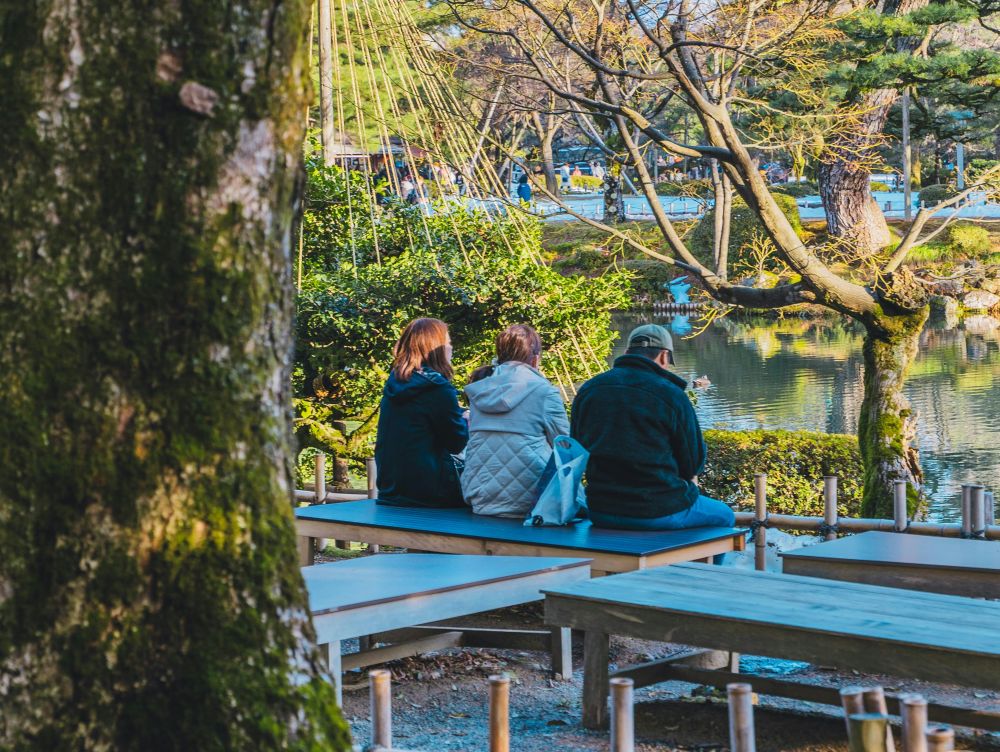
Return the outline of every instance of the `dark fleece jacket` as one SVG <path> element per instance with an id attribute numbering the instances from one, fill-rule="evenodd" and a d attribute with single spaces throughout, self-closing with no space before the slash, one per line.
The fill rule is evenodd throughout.
<path id="1" fill-rule="evenodd" d="M 456 466 L 451 455 L 462 451 L 468 440 L 468 426 L 458 402 L 456 388 L 436 371 L 424 369 L 412 374 L 408 381 L 399 381 L 393 371 L 386 382 L 381 400 L 375 454 L 379 503 L 401 506 L 436 507 L 464 506 Z"/>
<path id="2" fill-rule="evenodd" d="M 686 382 L 647 358 L 637 355 L 624 355 L 615 360 L 612 369 L 589 380 L 579 390 L 572 407 L 571 433 L 590 453 L 586 473 L 587 486 L 586 493 L 589 508 L 600 513 L 642 518 L 660 517 L 686 510 L 697 500 L 699 490 L 692 480 L 702 469 L 706 458 L 706 448 L 694 409 L 685 391 Z"/>

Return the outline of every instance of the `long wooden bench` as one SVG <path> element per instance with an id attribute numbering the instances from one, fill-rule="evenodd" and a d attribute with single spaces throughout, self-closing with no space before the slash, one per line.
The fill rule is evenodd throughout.
<path id="1" fill-rule="evenodd" d="M 579 558 L 493 557 L 422 554 L 386 554 L 302 568 L 319 645 L 328 645 L 328 660 L 340 702 L 342 670 L 353 669 L 447 647 L 516 647 L 551 651 L 554 674 L 568 678 L 572 673 L 569 631 L 558 628 L 540 633 L 497 634 L 498 630 L 425 626 L 411 639 L 388 646 L 342 655 L 342 642 L 347 639 L 396 630 L 539 600 L 543 589 L 590 578 L 588 560 Z"/>
<path id="2" fill-rule="evenodd" d="M 585 630 L 583 717 L 585 727 L 599 728 L 607 723 L 609 634 L 781 658 L 866 672 L 1000 690 L 1000 603 L 938 594 L 700 564 L 681 564 L 576 583 L 546 592 L 545 613 L 546 624 Z M 730 671 L 714 671 L 680 666 L 668 659 L 619 670 L 613 676 L 631 676 L 639 687 L 672 679 L 718 685 L 748 679 Z M 837 690 L 753 676 L 750 680 L 758 692 L 837 704 Z M 1000 711 L 929 705 L 931 719 L 1000 731 Z"/>
<path id="3" fill-rule="evenodd" d="M 873 531 L 782 553 L 783 571 L 787 573 L 972 597 L 1000 599 L 1000 545 L 991 541 L 968 540 L 909 535 L 904 533 Z"/>
<path id="4" fill-rule="evenodd" d="M 301 565 L 307 566 L 313 563 L 315 538 L 330 538 L 453 554 L 584 557 L 591 559 L 594 573 L 623 572 L 677 562 L 708 559 L 715 555 L 744 548 L 746 530 L 737 528 L 697 528 L 675 531 L 626 531 L 595 528 L 587 521 L 565 527 L 525 527 L 520 520 L 479 516 L 466 509 L 419 509 L 378 505 L 372 500 L 302 507 L 295 511 Z"/>

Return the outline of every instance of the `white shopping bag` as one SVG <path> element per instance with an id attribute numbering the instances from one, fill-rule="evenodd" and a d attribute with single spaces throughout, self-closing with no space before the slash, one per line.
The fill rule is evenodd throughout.
<path id="1" fill-rule="evenodd" d="M 586 500 L 582 480 L 589 454 L 585 448 L 569 436 L 560 435 L 554 438 L 552 454 L 538 484 L 539 496 L 534 507 L 524 522 L 524 526 L 557 526 L 569 524 L 587 517 Z"/>

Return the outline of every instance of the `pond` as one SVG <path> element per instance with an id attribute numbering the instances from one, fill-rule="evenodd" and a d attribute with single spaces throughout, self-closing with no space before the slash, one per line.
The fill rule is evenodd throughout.
<path id="1" fill-rule="evenodd" d="M 649 311 L 617 314 L 614 327 L 622 334 L 613 355 L 622 354 L 628 330 L 642 323 L 654 322 L 668 326 L 674 331 L 677 373 L 689 380 L 706 375 L 712 384 L 700 390 L 697 409 L 703 427 L 734 429 L 804 429 L 835 433 L 855 433 L 863 394 L 862 332 L 859 327 L 835 318 L 719 319 L 697 334 L 698 324 L 682 316 L 658 315 Z M 943 322 L 930 322 L 921 337 L 920 353 L 907 379 L 905 392 L 917 414 L 919 447 L 930 504 L 928 516 L 931 520 L 957 521 L 961 483 L 979 482 L 993 488 L 1000 486 L 1000 320 L 977 315 L 949 327 Z"/>

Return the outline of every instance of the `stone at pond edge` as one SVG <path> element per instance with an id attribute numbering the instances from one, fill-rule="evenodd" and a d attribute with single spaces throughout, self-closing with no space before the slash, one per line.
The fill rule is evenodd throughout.
<path id="1" fill-rule="evenodd" d="M 969 310 L 989 310 L 1000 304 L 1000 295 L 995 294 L 984 290 L 973 290 L 965 295 L 962 300 L 963 307 Z"/>
<path id="2" fill-rule="evenodd" d="M 1000 327 L 1000 320 L 992 316 L 980 314 L 968 317 L 964 321 L 964 328 L 967 333 L 979 335 L 989 335 Z"/>

